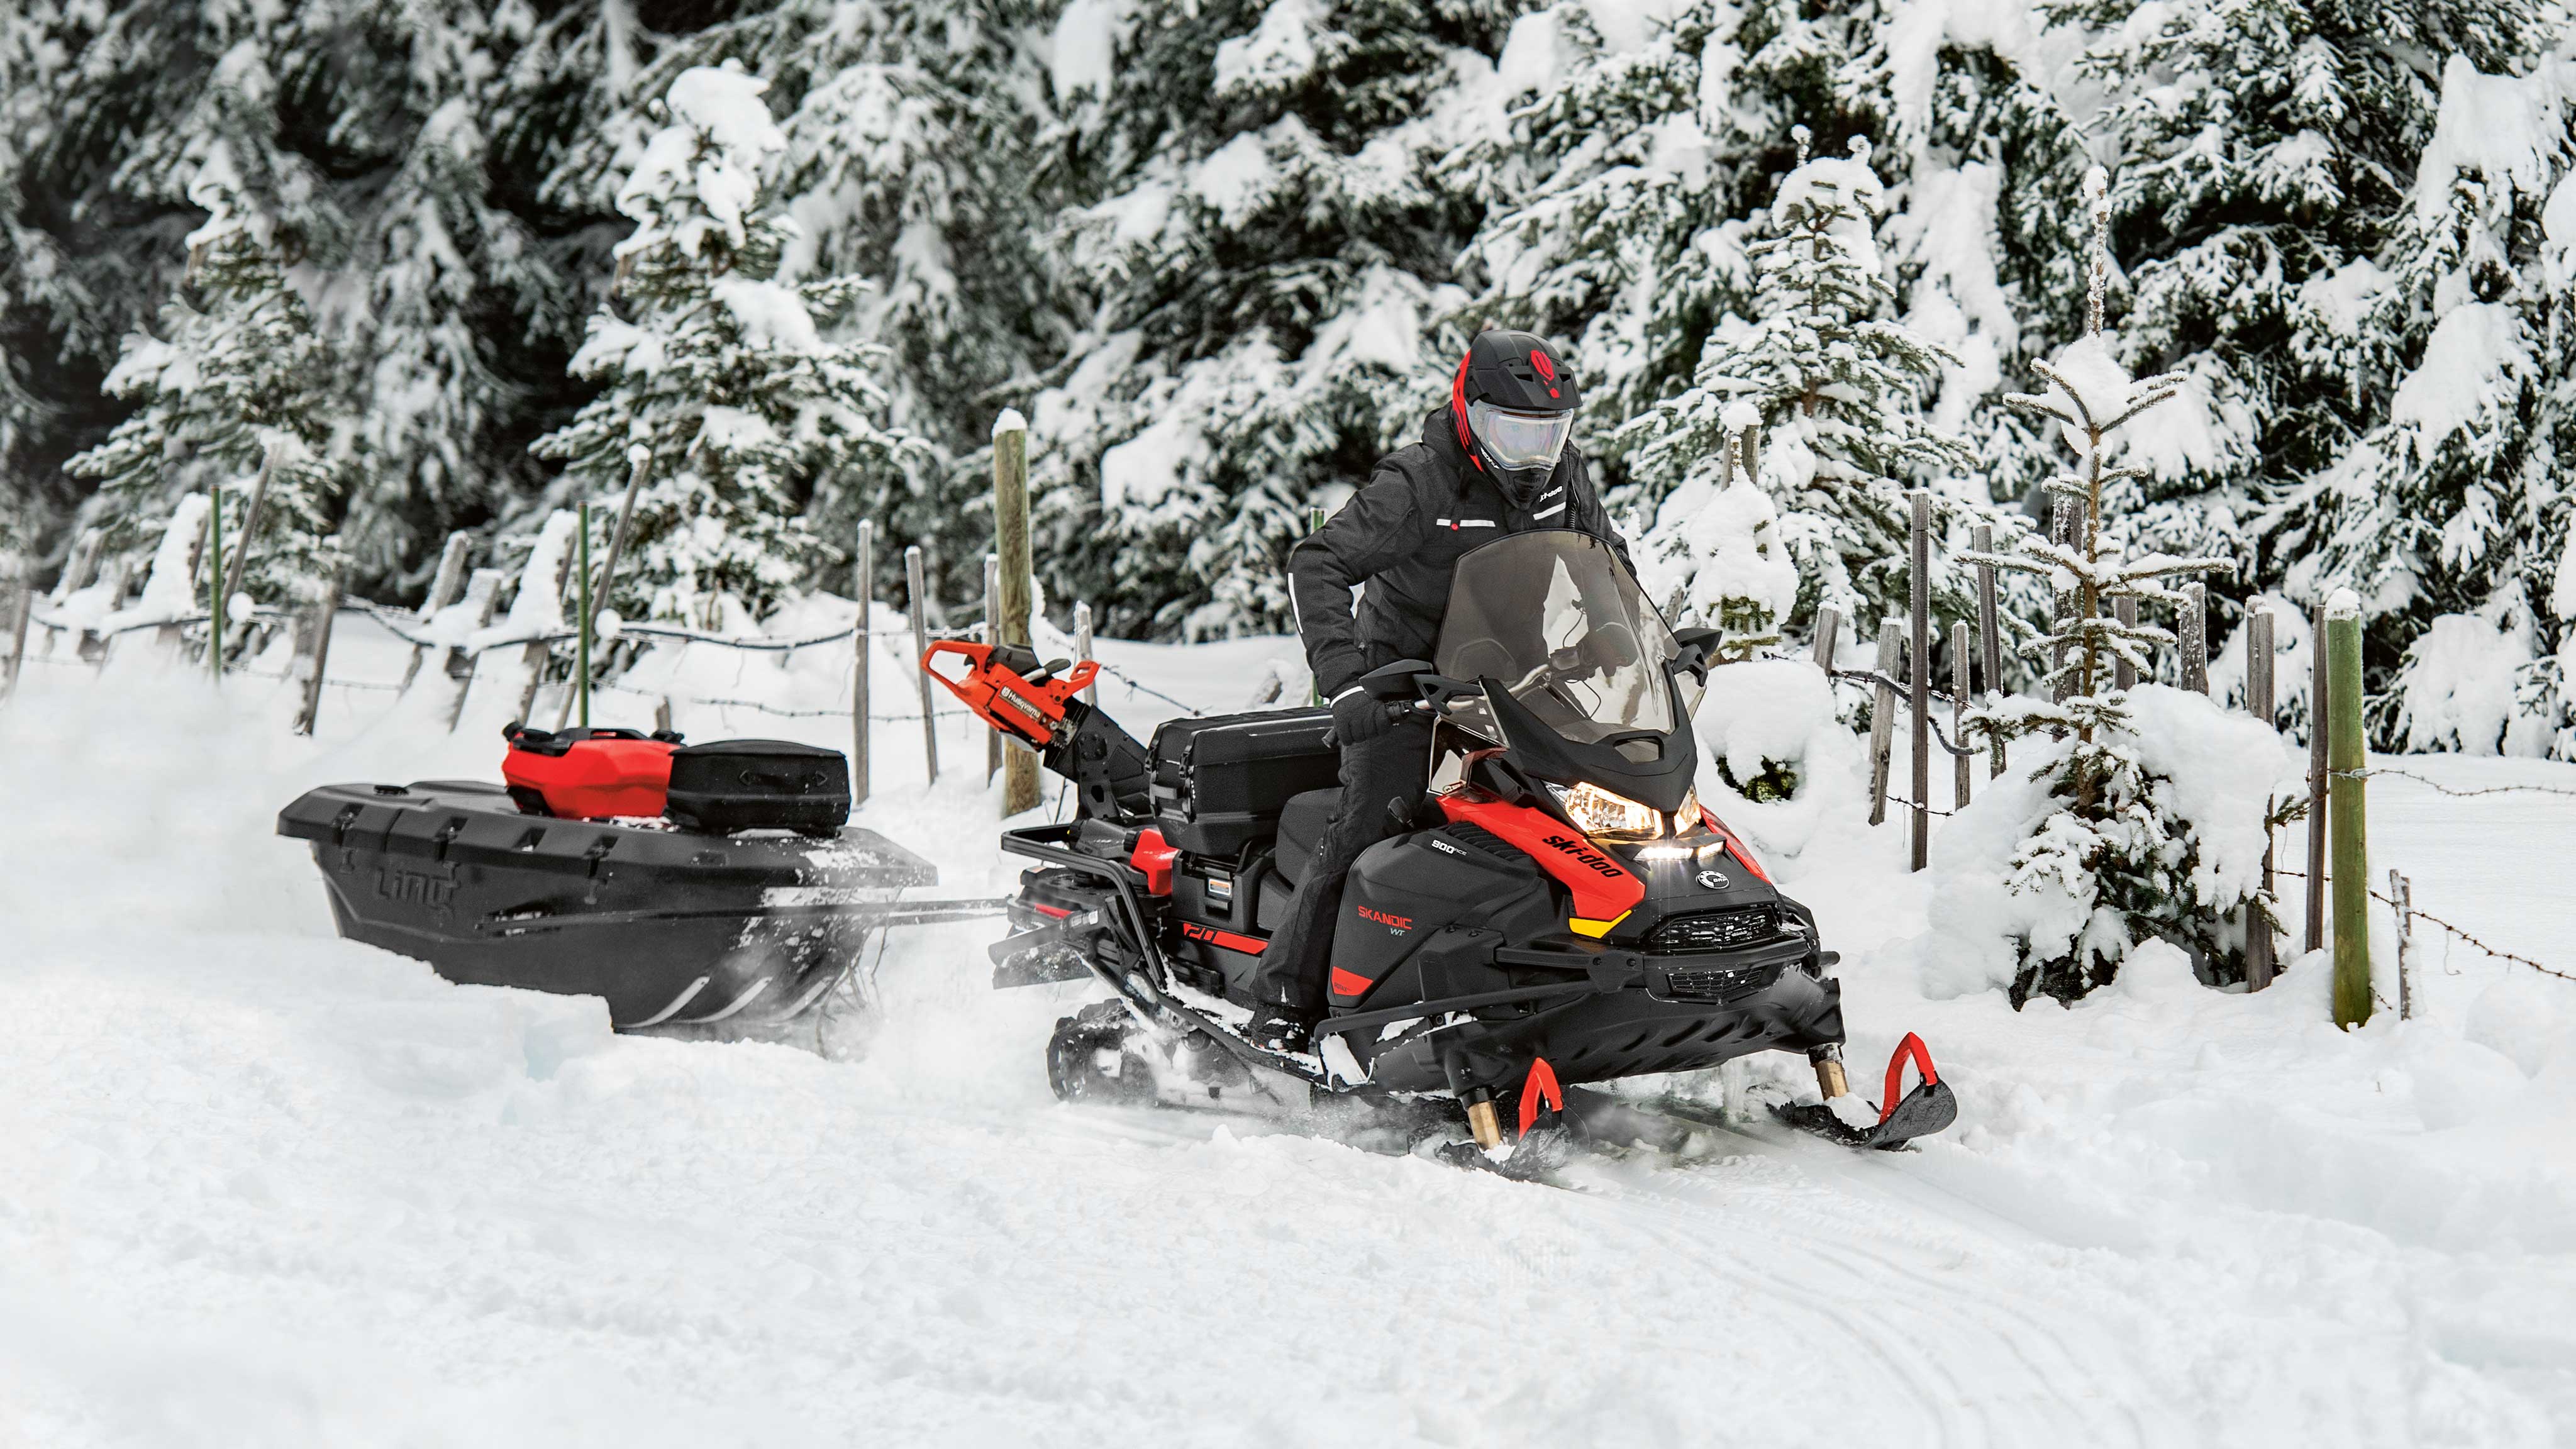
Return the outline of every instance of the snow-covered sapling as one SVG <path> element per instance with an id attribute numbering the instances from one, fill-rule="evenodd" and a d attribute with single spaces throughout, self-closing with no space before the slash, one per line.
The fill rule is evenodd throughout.
<path id="1" fill-rule="evenodd" d="M 1750 432 L 1760 424 L 1754 404 L 1740 397 L 1727 405 L 1722 420 L 1726 429 L 1726 470 L 1699 470 L 1665 499 L 1639 550 L 1643 581 L 1676 627 L 1709 626 L 1724 630 L 1718 657 L 1729 662 L 1749 659 L 1780 642 L 1779 626 L 1795 605 L 1799 574 L 1782 538 L 1773 501 L 1754 484 L 1746 455 Z"/>
<path id="2" fill-rule="evenodd" d="M 2123 662 L 2152 679 L 2151 649 L 2174 644 L 2172 633 L 2149 624 L 2120 622 L 2115 608 L 2123 599 L 2181 605 L 2186 596 L 2166 581 L 2231 566 L 2223 559 L 2130 553 L 2103 507 L 2106 486 L 2136 473 L 2106 463 L 2108 442 L 2125 423 L 2176 394 L 2181 379 L 2174 373 L 2133 381 L 2114 356 L 2102 313 L 2109 264 L 2107 176 L 2095 167 L 2084 185 L 2092 216 L 2085 333 L 2050 362 L 2033 363 L 2050 387 L 2040 394 L 2014 394 L 2008 401 L 2057 424 L 2077 455 L 2076 468 L 2047 480 L 2050 495 L 2076 503 L 2080 517 L 2072 542 L 2033 538 L 2022 551 L 1972 555 L 1969 561 L 2040 576 L 2073 604 L 2029 651 L 2058 661 L 2042 684 L 2054 698 L 2019 696 L 1973 715 L 1976 727 L 2004 739 L 2043 731 L 2057 740 L 2036 769 L 2049 777 L 2058 808 L 2038 820 L 2011 862 L 2009 882 L 2014 891 L 2058 891 L 2076 899 L 2084 925 L 2063 942 L 2026 941 L 2013 995 L 2017 1006 L 2034 992 L 2070 1000 L 2111 979 L 2133 943 L 2151 937 L 2179 937 L 2219 974 L 2241 959 L 2241 940 L 2231 919 L 2245 893 L 2200 873 L 2194 825 L 2173 812 L 2171 788 L 2141 764 L 2127 693 L 2114 685 L 2115 666 Z"/>

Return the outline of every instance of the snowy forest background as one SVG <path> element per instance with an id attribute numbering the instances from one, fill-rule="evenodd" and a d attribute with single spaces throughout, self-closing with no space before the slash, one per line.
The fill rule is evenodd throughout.
<path id="1" fill-rule="evenodd" d="M 845 588 L 855 522 L 873 517 L 882 550 L 922 543 L 951 606 L 980 593 L 994 417 L 1029 414 L 1041 585 L 1055 612 L 1087 599 L 1109 634 L 1193 638 L 1288 627 L 1280 563 L 1314 505 L 1334 507 L 1381 453 L 1416 434 L 1474 329 L 1528 327 L 1570 348 L 1587 390 L 1583 444 L 1684 607 L 1798 635 L 1824 602 L 1871 622 L 1904 584 L 1887 529 L 1903 487 L 1935 488 L 1951 554 L 1978 522 L 2027 538 L 2064 442 L 2004 402 L 2087 332 L 2088 171 L 2108 170 L 2107 346 L 2130 376 L 2180 372 L 2182 393 L 2124 431 L 2113 515 L 2131 550 L 2228 559 L 2209 579 L 2216 638 L 2260 595 L 2303 608 L 2348 585 L 2364 603 L 2371 727 L 2382 746 L 2576 754 L 2576 28 L 2564 6 L 2515 0 L 1885 0 L 1881 4 L 1290 0 L 292 0 L 142 5 L 20 0 L 0 20 L 0 551 L 45 574 L 94 526 L 135 573 L 188 495 L 250 478 L 271 443 L 290 442 L 253 592 L 294 597 L 332 570 L 377 599 L 418 598 L 452 529 L 514 557 L 572 497 L 612 500 L 640 456 L 651 473 L 621 610 L 738 628 L 802 587 Z M 1864 289 L 1859 314 L 1820 319 L 1761 258 L 1792 225 L 1781 184 L 1813 149 L 1797 191 Z M 1821 414 L 1796 372 L 1855 338 Z M 1714 461 L 1742 431 L 1754 501 Z M 2027 637 L 2049 601 L 2012 598 Z"/>

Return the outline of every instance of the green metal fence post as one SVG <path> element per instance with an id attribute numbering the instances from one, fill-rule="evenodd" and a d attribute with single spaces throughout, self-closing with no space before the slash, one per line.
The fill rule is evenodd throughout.
<path id="1" fill-rule="evenodd" d="M 2333 1012 L 2336 1023 L 2348 1027 L 2366 1023 L 2372 1013 L 2365 780 L 2366 755 L 2362 724 L 2361 632 L 2358 601 L 2350 591 L 2338 591 L 2327 607 L 2326 671 L 2328 678 L 2330 801 L 2329 819 L 2333 924 Z"/>
<path id="2" fill-rule="evenodd" d="M 591 526 L 591 504 L 586 499 L 578 504 L 578 617 L 576 673 L 576 704 L 579 726 L 586 729 L 590 727 L 590 694 L 593 623 L 590 544 Z"/>
<path id="3" fill-rule="evenodd" d="M 209 488 L 210 501 L 208 546 L 205 556 L 209 585 L 209 657 L 214 678 L 219 684 L 223 671 L 223 644 L 226 627 L 225 574 L 221 507 L 223 490 L 219 485 Z"/>

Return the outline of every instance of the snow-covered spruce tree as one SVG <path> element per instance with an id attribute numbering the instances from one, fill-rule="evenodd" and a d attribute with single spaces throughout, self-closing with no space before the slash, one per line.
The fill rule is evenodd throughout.
<path id="1" fill-rule="evenodd" d="M 2371 428 L 2384 396 L 2310 364 L 2313 348 L 2335 345 L 2319 331 L 2347 306 L 2331 295 L 2361 288 L 2407 208 L 2406 183 L 2431 131 L 2441 57 L 2454 53 L 2493 73 L 2537 48 L 2544 9 L 2525 0 L 2356 0 L 2320 5 L 2298 0 L 2185 0 L 2148 6 L 2133 0 L 2041 0 L 2043 17 L 2096 35 L 2078 70 L 2101 88 L 2103 106 L 2085 124 L 2103 159 L 2117 158 L 2113 246 L 2126 271 L 2119 360 L 2140 371 L 2181 371 L 2180 400 L 2132 430 L 2121 461 L 2147 470 L 2113 490 L 2140 542 L 2181 554 L 2227 554 L 2239 567 L 2225 588 L 2250 591 L 2279 579 L 2311 546 L 2302 537 L 2262 537 L 2251 517 L 2275 486 L 2332 468 L 2351 440 Z"/>
<path id="2" fill-rule="evenodd" d="M 542 172 L 530 153 L 596 120 L 541 64 L 549 27 L 524 7 L 455 0 L 352 4 L 306 0 L 322 25 L 298 64 L 298 84 L 327 111 L 328 154 L 348 215 L 345 240 L 333 256 L 322 324 L 349 366 L 360 407 L 352 447 L 363 459 L 367 486 L 353 493 L 344 532 L 356 573 L 381 592 L 425 584 L 446 532 L 507 516 L 541 491 L 547 471 L 526 450 L 528 439 L 565 420 L 588 391 L 564 375 L 600 286 L 599 259 L 621 229 L 607 206 L 568 212 L 535 197 L 526 182 Z"/>
<path id="3" fill-rule="evenodd" d="M 1780 642 L 1780 625 L 1795 603 L 1800 575 L 1782 537 L 1772 499 L 1754 483 L 1743 453 L 1760 416 L 1751 403 L 1738 398 L 1720 419 L 1726 430 L 1726 466 L 1721 477 L 1715 470 L 1697 470 L 1665 499 L 1636 553 L 1642 584 L 1675 626 L 1706 626 L 1725 630 L 1720 656 L 1731 662 L 1749 659 Z"/>
<path id="4" fill-rule="evenodd" d="M 968 567 L 990 546 L 988 436 L 997 410 L 1027 403 L 1070 329 L 1054 305 L 1044 249 L 1058 187 L 1036 142 L 1044 111 L 1045 61 L 1030 41 L 1050 7 L 1033 0 L 785 0 L 744 9 L 694 34 L 668 36 L 629 93 L 657 96 L 681 70 L 733 61 L 764 80 L 786 144 L 775 166 L 778 203 L 801 229 L 782 261 L 781 280 L 846 273 L 869 281 L 841 331 L 889 349 L 877 375 L 889 395 L 888 420 L 924 443 L 894 466 L 841 468 L 819 480 L 808 520 L 825 539 L 846 540 L 857 518 L 873 518 L 889 563 L 907 542 L 928 542 L 932 559 Z M 550 187 L 608 205 L 652 127 L 637 104 L 609 116 L 567 158 Z"/>
<path id="5" fill-rule="evenodd" d="M 1706 342 L 1727 316 L 1751 314 L 1756 270 L 1744 252 L 1777 174 L 1794 164 L 1790 126 L 1804 117 L 1841 136 L 1876 130 L 1880 98 L 1847 83 L 1872 27 L 1860 7 L 1810 8 L 1785 0 L 1738 5 L 1696 0 L 1663 21 L 1563 0 L 1516 21 L 1498 67 L 1510 118 L 1448 165 L 1488 209 L 1460 262 L 1478 284 L 1461 317 L 1497 320 L 1567 338 L 1584 362 L 1587 421 L 1604 433 L 1690 385 Z M 1613 489 L 1626 477 L 1620 457 L 1601 459 Z"/>
<path id="6" fill-rule="evenodd" d="M 2330 466 L 2280 493 L 2267 520 L 2292 558 L 2285 581 L 2293 597 L 2314 598 L 2347 584 L 2360 595 L 2376 690 L 2368 713 L 2378 744 L 2390 748 L 2575 755 L 2568 732 L 2576 574 L 2569 552 L 2571 497 L 2564 473 L 2576 450 L 2576 138 L 2576 46 L 2520 75 L 2485 75 L 2457 54 L 2445 69 L 2438 123 L 2418 169 L 2412 201 L 2386 251 L 2311 283 L 2302 301 L 2313 367 L 2338 379 L 2382 416 Z"/>
<path id="7" fill-rule="evenodd" d="M 2108 443 L 2120 429 L 2182 389 L 2180 373 L 2133 381 L 2117 360 L 2100 314 L 2109 271 L 2107 177 L 2097 169 L 2085 183 L 2095 226 L 2087 300 L 2088 332 L 2049 363 L 2033 364 L 2049 388 L 2011 401 L 2059 427 L 2077 455 L 2075 470 L 2048 480 L 2048 491 L 2082 510 L 2073 544 L 2034 538 L 2022 552 L 1983 556 L 2000 567 L 2049 579 L 2073 606 L 2033 649 L 2056 662 L 2042 682 L 2056 697 L 2017 696 L 1978 714 L 1976 728 L 2007 738 L 2049 734 L 2032 778 L 2047 776 L 2055 807 L 2040 817 L 2011 860 L 2006 886 L 2015 893 L 2061 896 L 2070 909 L 2045 914 L 2069 928 L 2063 938 L 2025 937 L 2010 995 L 2016 1008 L 2038 993 L 2069 1002 L 2112 980 L 2133 945 L 2155 937 L 2183 944 L 2220 980 L 2242 974 L 2243 944 L 2236 912 L 2246 903 L 2242 888 L 2202 870 L 2195 823 L 2176 814 L 2173 783 L 2152 773 L 2141 759 L 2130 699 L 2114 682 L 2120 662 L 2153 679 L 2152 650 L 2173 644 L 2172 633 L 2148 624 L 2123 624 L 2113 612 L 2122 600 L 2176 606 L 2185 596 L 2166 581 L 2227 568 L 2228 560 L 2133 552 L 2122 520 L 2105 511 L 2113 487 L 2136 472 L 2106 463 Z"/>
<path id="8" fill-rule="evenodd" d="M 1206 634 L 1289 627 L 1281 564 L 1313 505 L 1334 503 L 1387 450 L 1414 437 L 1445 390 L 1463 335 L 1425 346 L 1424 329 L 1452 300 L 1443 289 L 1476 210 L 1437 166 L 1482 118 L 1474 103 L 1504 31 L 1506 5 L 1475 0 L 1424 6 L 1391 0 L 1149 0 L 1131 7 L 1093 2 L 1068 5 L 1053 37 L 1054 92 L 1070 117 L 1061 155 L 1068 186 L 1094 201 L 1070 214 L 1059 242 L 1069 310 L 1086 324 L 1033 413 L 1032 457 L 1050 595 L 1094 600 L 1109 632 Z"/>
<path id="9" fill-rule="evenodd" d="M 188 262 L 178 294 L 162 309 L 158 335 L 132 334 L 105 386 L 138 406 L 102 444 L 68 460 L 67 471 L 100 483 L 94 509 L 111 553 L 130 555 L 137 570 L 164 532 L 172 510 L 183 497 L 224 486 L 226 536 L 239 539 L 252 481 L 274 447 L 280 459 L 269 480 L 244 586 L 263 602 L 282 602 L 307 595 L 324 571 L 339 566 L 327 543 L 341 508 L 344 478 L 330 462 L 335 436 L 351 425 L 346 396 L 310 311 L 251 218 L 234 210 L 239 196 L 219 154 L 202 167 L 192 199 L 213 214 L 187 238 Z"/>
<path id="10" fill-rule="evenodd" d="M 1920 400 L 1936 386 L 1950 354 L 1886 316 L 1896 298 L 1883 270 L 1872 227 L 1884 201 L 1865 138 L 1854 137 L 1849 157 L 1806 157 L 1783 180 L 1769 212 L 1769 234 L 1745 249 L 1759 273 L 1753 321 L 1713 334 L 1689 388 L 1619 430 L 1612 446 L 1624 451 L 1640 502 L 1657 508 L 1694 478 L 1725 476 L 1729 417 L 1748 405 L 1761 422 L 1756 479 L 1778 504 L 1778 531 L 1799 571 L 1798 620 L 1827 605 L 1863 625 L 1909 606 L 1910 488 L 1968 468 L 1971 460 L 1962 444 L 1927 421 Z M 2016 524 L 1962 486 L 1936 488 L 1936 527 L 1946 535 L 1987 523 L 2008 536 Z M 1964 573 L 1945 567 L 1939 573 L 1942 611 L 1954 618 L 1973 612 Z M 1658 511 L 1659 528 L 1677 525 Z"/>
<path id="11" fill-rule="evenodd" d="M 597 219 L 542 204 L 525 185 L 545 170 L 530 155 L 598 110 L 539 60 L 558 21 L 466 0 L 305 0 L 263 6 L 96 6 L 32 0 L 0 9 L 0 67 L 24 79 L 0 85 L 0 181 L 0 342 L 23 386 L 0 388 L 0 411 L 16 419 L 11 466 L 50 474 L 41 502 L 49 529 L 85 497 L 85 482 L 56 471 L 63 457 L 99 442 L 128 409 L 97 389 L 126 333 L 148 329 L 183 265 L 180 240 L 202 217 L 187 195 L 215 156 L 236 179 L 237 206 L 292 270 L 340 367 L 358 425 L 338 436 L 334 460 L 367 483 L 350 495 L 346 529 L 361 587 L 380 592 L 417 580 L 446 528 L 482 523 L 536 483 L 525 441 L 571 414 L 564 373 L 591 296 L 563 280 Z"/>
<path id="12" fill-rule="evenodd" d="M 848 307 L 864 284 L 846 277 L 789 286 L 774 279 L 796 229 L 770 198 L 765 172 L 786 143 L 760 96 L 767 83 L 737 70 L 701 67 L 677 75 L 666 98 L 668 123 L 651 138 L 617 201 L 637 227 L 619 247 L 610 304 L 594 317 L 572 370 L 603 389 L 569 424 L 532 444 L 538 455 L 565 463 L 565 492 L 610 499 L 626 484 L 637 448 L 650 459 L 651 478 L 637 498 L 632 537 L 611 601 L 630 616 L 683 620 L 708 628 L 742 628 L 807 579 L 822 549 L 801 515 L 820 475 L 903 445 L 871 416 L 886 400 L 872 375 L 882 349 L 823 341 L 816 322 Z"/>

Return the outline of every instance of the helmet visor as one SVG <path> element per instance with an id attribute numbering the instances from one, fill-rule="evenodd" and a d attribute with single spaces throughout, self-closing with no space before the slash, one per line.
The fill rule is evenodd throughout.
<path id="1" fill-rule="evenodd" d="M 1468 420 L 1473 433 L 1496 464 L 1512 470 L 1554 466 L 1571 432 L 1572 413 L 1536 414 L 1505 411 L 1484 400 L 1468 404 Z"/>

